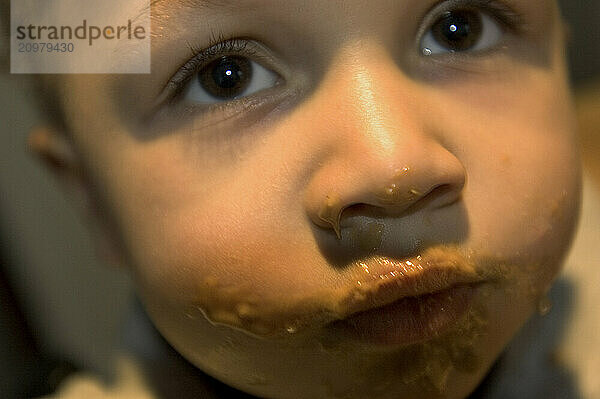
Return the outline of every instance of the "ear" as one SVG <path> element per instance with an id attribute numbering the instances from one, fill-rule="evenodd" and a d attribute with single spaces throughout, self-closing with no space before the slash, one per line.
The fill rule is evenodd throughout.
<path id="1" fill-rule="evenodd" d="M 70 201 L 84 218 L 86 223 L 91 225 L 92 231 L 92 237 L 98 256 L 107 263 L 120 266 L 124 265 L 122 253 L 113 238 L 115 234 L 109 234 L 109 229 L 101 212 L 96 198 L 94 198 L 91 183 L 85 173 L 77 151 L 73 142 L 67 135 L 48 126 L 39 126 L 32 129 L 28 137 L 27 145 L 29 149 L 55 177 L 59 185 Z"/>

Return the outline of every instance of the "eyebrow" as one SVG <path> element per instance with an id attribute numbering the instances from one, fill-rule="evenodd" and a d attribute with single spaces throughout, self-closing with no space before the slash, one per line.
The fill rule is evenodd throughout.
<path id="1" fill-rule="evenodd" d="M 234 5 L 235 1 L 231 0 L 150 0 L 150 7 L 164 6 L 169 8 L 173 8 L 170 6 L 181 7 L 208 8 L 212 9 L 226 7 L 230 7 Z"/>
<path id="2" fill-rule="evenodd" d="M 177 3 L 185 5 L 204 5 L 209 7 L 213 6 L 216 7 L 232 3 L 232 0 L 151 0 L 150 5 L 152 6 L 163 3 L 167 1 L 170 3 Z"/>
<path id="3" fill-rule="evenodd" d="M 159 18 L 164 15 L 168 15 L 168 11 L 178 8 L 192 8 L 200 10 L 204 9 L 233 8 L 240 8 L 240 1 L 230 0 L 150 0 L 149 5 L 142 8 L 136 17 L 131 19 L 134 21 L 144 15 L 148 15 L 149 10 L 152 18 Z M 252 2 L 249 0 L 243 0 L 242 5 L 250 3 Z"/>

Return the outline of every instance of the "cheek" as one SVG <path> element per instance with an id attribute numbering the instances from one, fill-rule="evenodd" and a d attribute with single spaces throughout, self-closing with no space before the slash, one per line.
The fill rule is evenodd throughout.
<path id="1" fill-rule="evenodd" d="M 446 147 L 462 162 L 467 174 L 467 179 L 462 198 L 468 217 L 468 236 L 465 246 L 482 255 L 505 260 L 507 278 L 511 283 L 493 292 L 486 299 L 489 311 L 490 341 L 505 343 L 534 310 L 558 272 L 573 235 L 578 216 L 580 191 L 580 167 L 576 145 L 572 106 L 566 83 L 559 72 L 521 68 L 522 75 L 496 81 L 465 83 L 447 88 L 433 108 L 443 111 L 432 123 L 434 131 L 445 132 Z"/>
<path id="2" fill-rule="evenodd" d="M 506 260 L 511 266 L 507 270 L 507 276 L 511 283 L 506 289 L 495 292 L 488 300 L 490 330 L 496 342 L 507 342 L 514 332 L 543 301 L 548 288 L 559 271 L 571 241 L 578 217 L 581 185 L 580 167 L 574 132 L 573 116 L 567 89 L 559 78 L 538 81 L 525 91 L 512 88 L 510 96 L 499 91 L 492 96 L 502 107 L 481 101 L 485 110 L 477 113 L 484 116 L 479 120 L 478 129 L 470 129 L 470 134 L 478 139 L 467 143 L 470 153 L 464 156 L 469 176 L 464 199 L 469 212 L 470 240 L 469 246 L 479 253 Z"/>
<path id="3" fill-rule="evenodd" d="M 289 191 L 274 189 L 273 184 L 284 185 L 275 168 L 259 162 L 223 172 L 217 171 L 210 176 L 193 171 L 193 161 L 189 159 L 166 166 L 158 184 L 138 178 L 128 183 L 128 190 L 141 193 L 135 207 L 121 207 L 128 210 L 120 217 L 128 220 L 128 225 L 137 227 L 129 230 L 126 239 L 131 255 L 137 282 L 148 303 L 154 303 L 165 311 L 200 318 L 202 313 L 213 321 L 243 328 L 259 334 L 268 334 L 272 329 L 282 330 L 293 315 L 287 315 L 281 310 L 298 302 L 298 296 L 315 297 L 332 278 L 327 269 L 314 255 L 318 251 L 314 246 L 310 230 L 301 216 L 301 209 L 290 209 L 295 205 L 288 199 Z M 257 176 L 256 170 L 270 171 Z"/>
<path id="4" fill-rule="evenodd" d="M 469 247 L 496 257 L 513 260 L 519 263 L 546 265 L 555 272 L 569 244 L 577 218 L 580 190 L 580 169 L 574 131 L 573 112 L 566 84 L 557 72 L 529 71 L 524 79 L 517 80 L 522 86 L 506 81 L 466 89 L 456 97 L 469 98 L 468 104 L 463 103 L 448 111 L 450 115 L 463 115 L 459 117 L 448 116 L 455 121 L 451 126 L 453 145 L 465 167 L 468 176 L 463 198 L 469 214 L 470 240 Z"/>
<path id="5" fill-rule="evenodd" d="M 547 111 L 536 114 L 535 110 L 515 116 L 511 120 L 518 123 L 508 128 L 504 140 L 497 144 L 499 155 L 497 159 L 487 161 L 490 172 L 487 176 L 477 175 L 473 177 L 480 182 L 482 200 L 472 207 L 475 216 L 473 226 L 478 228 L 477 234 L 486 237 L 492 248 L 507 258 L 516 257 L 524 261 L 556 267 L 560 263 L 569 243 L 577 218 L 580 190 L 579 167 L 571 127 L 568 121 L 568 109 L 556 107 L 555 111 L 561 113 L 565 119 L 553 117 L 550 103 Z"/>

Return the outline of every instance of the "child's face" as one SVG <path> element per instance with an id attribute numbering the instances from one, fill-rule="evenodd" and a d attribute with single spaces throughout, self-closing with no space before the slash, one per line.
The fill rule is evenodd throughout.
<path id="1" fill-rule="evenodd" d="M 579 175 L 558 12 L 553 1 L 321 0 L 238 1 L 162 1 L 154 5 L 152 75 L 65 76 L 67 119 L 103 210 L 133 269 L 140 293 L 154 322 L 173 346 L 198 367 L 225 382 L 261 397 L 345 397 L 461 398 L 471 391 L 522 323 L 532 313 L 557 272 L 572 235 L 578 209 Z M 222 35 L 206 60 L 189 61 Z"/>

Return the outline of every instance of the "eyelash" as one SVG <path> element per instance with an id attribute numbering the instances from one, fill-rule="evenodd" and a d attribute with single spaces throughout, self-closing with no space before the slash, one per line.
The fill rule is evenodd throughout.
<path id="1" fill-rule="evenodd" d="M 417 37 L 419 41 L 423 35 L 425 30 L 429 29 L 434 22 L 445 12 L 458 9 L 471 8 L 487 13 L 501 23 L 507 28 L 516 33 L 521 33 L 524 28 L 524 22 L 523 15 L 518 12 L 515 8 L 510 6 L 506 1 L 492 0 L 441 0 L 428 10 L 421 19 L 424 23 L 418 33 Z M 428 19 L 429 14 L 434 16 Z"/>
<path id="2" fill-rule="evenodd" d="M 221 34 L 212 33 L 206 48 L 202 49 L 197 48 L 188 42 L 187 44 L 193 57 L 182 66 L 169 82 L 166 88 L 169 93 L 169 102 L 173 102 L 178 99 L 188 83 L 202 68 L 220 56 L 229 55 L 245 56 L 246 57 L 260 60 L 262 58 L 255 42 L 241 38 L 227 38 Z"/>
<path id="3" fill-rule="evenodd" d="M 189 43 L 188 46 L 193 57 L 183 65 L 167 84 L 166 90 L 168 103 L 176 103 L 187 85 L 202 68 L 220 56 L 229 55 L 239 55 L 258 60 L 262 58 L 256 42 L 243 38 L 228 38 L 219 33 L 212 32 L 207 45 L 203 50 Z M 472 8 L 487 13 L 496 19 L 511 31 L 518 34 L 522 32 L 525 24 L 522 15 L 504 1 L 494 0 L 441 0 L 429 9 L 421 19 L 422 22 L 416 36 L 418 44 L 424 34 L 439 17 L 445 12 L 462 8 Z"/>

